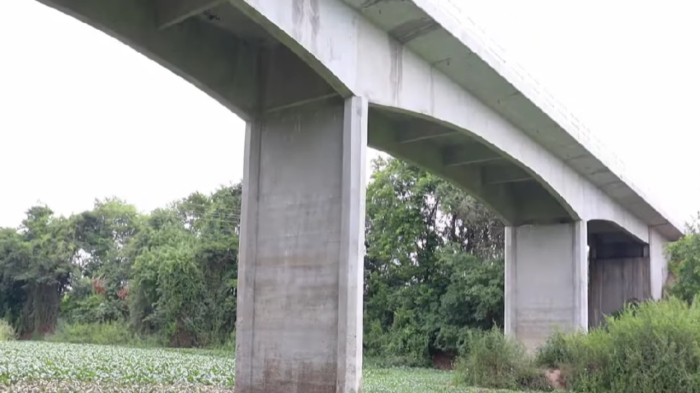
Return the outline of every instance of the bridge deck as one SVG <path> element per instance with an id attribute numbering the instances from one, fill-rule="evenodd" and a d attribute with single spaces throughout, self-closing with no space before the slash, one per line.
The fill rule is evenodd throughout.
<path id="1" fill-rule="evenodd" d="M 455 0 L 413 0 L 409 2 L 398 2 L 382 0 L 343 0 L 377 25 L 480 99 L 507 119 L 633 214 L 671 240 L 679 238 L 683 232 L 683 224 L 663 210 L 661 203 L 640 189 L 630 178 L 621 162 L 598 142 L 585 126 L 558 102 L 525 71 L 507 57 L 499 47 L 488 39 L 469 17 L 466 9 Z"/>

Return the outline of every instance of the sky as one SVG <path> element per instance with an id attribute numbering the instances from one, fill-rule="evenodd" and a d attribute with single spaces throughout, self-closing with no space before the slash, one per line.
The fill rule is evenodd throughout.
<path id="1" fill-rule="evenodd" d="M 243 170 L 244 122 L 187 82 L 105 34 L 32 0 L 1 0 L 0 5 L 0 76 L 0 226 L 18 226 L 28 208 L 37 203 L 48 204 L 57 214 L 68 215 L 90 209 L 96 198 L 115 196 L 126 200 L 147 212 L 196 191 L 209 192 L 221 185 L 240 181 Z M 465 13 L 505 50 L 509 60 L 517 62 L 589 127 L 589 131 L 620 158 L 635 183 L 662 203 L 663 208 L 683 221 L 700 212 L 700 182 L 694 177 L 700 145 L 700 122 L 692 109 L 700 103 L 700 55 L 697 50 L 700 31 L 693 2 L 676 0 L 652 1 L 460 0 Z M 367 159 L 378 156 L 371 151 Z"/>

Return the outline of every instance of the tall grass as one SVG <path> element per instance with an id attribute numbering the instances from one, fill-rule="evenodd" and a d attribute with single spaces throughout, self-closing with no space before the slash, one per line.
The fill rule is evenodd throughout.
<path id="1" fill-rule="evenodd" d="M 15 331 L 11 325 L 9 323 L 2 319 L 0 319 L 0 342 L 7 341 L 11 341 L 15 339 L 16 335 Z"/>
<path id="2" fill-rule="evenodd" d="M 561 368 L 571 390 L 596 393 L 700 393 L 700 306 L 690 305 L 677 299 L 671 299 L 667 301 L 643 303 L 634 309 L 628 309 L 617 317 L 608 319 L 604 328 L 594 330 L 588 334 L 554 335 L 538 354 L 538 364 Z"/>
<path id="3" fill-rule="evenodd" d="M 60 322 L 53 334 L 44 338 L 45 341 L 67 343 L 109 345 L 146 348 L 159 347 L 165 347 L 168 340 L 164 337 L 154 335 L 146 336 L 136 335 L 126 322 L 92 323 L 70 323 Z M 235 332 L 232 332 L 226 340 L 218 345 L 212 345 L 205 348 L 208 354 L 229 357 L 235 353 L 236 339 Z M 183 349 L 177 349 L 181 352 L 201 352 L 202 348 L 192 348 L 191 350 Z"/>
<path id="4" fill-rule="evenodd" d="M 523 346 L 515 340 L 507 337 L 499 330 L 495 329 L 486 332 L 472 331 L 465 347 L 465 353 L 457 360 L 455 369 L 457 382 L 468 385 L 486 388 L 499 389 L 551 390 L 550 385 L 542 372 L 536 368 L 533 360 L 527 353 Z"/>
<path id="5" fill-rule="evenodd" d="M 160 345 L 159 341 L 153 337 L 140 337 L 133 333 L 126 323 L 120 322 L 113 322 L 109 323 L 77 323 L 73 324 L 65 323 L 59 323 L 55 332 L 51 335 L 46 337 L 45 340 L 54 342 L 108 345 L 143 347 L 155 347 Z"/>

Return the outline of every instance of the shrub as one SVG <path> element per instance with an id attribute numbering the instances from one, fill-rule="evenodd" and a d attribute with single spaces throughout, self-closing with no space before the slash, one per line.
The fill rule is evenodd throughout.
<path id="1" fill-rule="evenodd" d="M 474 331 L 469 333 L 467 354 L 459 358 L 456 364 L 456 374 L 457 382 L 480 387 L 498 389 L 523 389 L 550 390 L 550 386 L 543 374 L 535 368 L 534 363 L 520 343 L 503 335 L 500 331 L 495 328 L 489 331 L 483 332 Z"/>
<path id="2" fill-rule="evenodd" d="M 669 301 L 643 303 L 635 307 L 629 307 L 617 317 L 607 319 L 605 328 L 595 329 L 587 335 L 579 334 L 564 336 L 553 336 L 537 357 L 540 364 L 560 366 L 571 390 L 598 393 L 666 393 L 693 393 L 700 392 L 700 307 L 675 299 Z"/>
<path id="3" fill-rule="evenodd" d="M 571 341 L 573 336 L 558 332 L 550 336 L 546 343 L 537 350 L 536 364 L 551 368 L 559 368 L 562 364 L 566 364 L 570 363 L 572 355 L 571 350 Z"/>
<path id="4" fill-rule="evenodd" d="M 4 320 L 0 319 L 0 342 L 6 341 L 10 341 L 14 340 L 16 336 L 14 328 L 7 322 Z"/>
<path id="5" fill-rule="evenodd" d="M 121 322 L 101 323 L 79 323 L 71 324 L 63 322 L 58 325 L 56 331 L 52 335 L 47 337 L 46 340 L 56 342 L 110 345 L 135 346 L 149 346 L 149 343 L 141 339 L 131 332 L 126 323 Z"/>

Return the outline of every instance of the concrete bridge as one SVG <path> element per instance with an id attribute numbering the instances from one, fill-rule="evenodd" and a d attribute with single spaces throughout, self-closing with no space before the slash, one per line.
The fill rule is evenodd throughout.
<path id="1" fill-rule="evenodd" d="M 510 66 L 448 0 L 39 0 L 112 36 L 188 80 L 247 121 L 239 281 L 236 392 L 358 392 L 361 385 L 365 150 L 368 145 L 423 167 L 455 183 L 495 211 L 506 224 L 506 332 L 534 349 L 555 329 L 584 330 L 601 322 L 602 315 L 620 308 L 627 299 L 660 298 L 667 270 L 662 245 L 681 236 L 681 227 L 636 188 L 579 123 L 517 69 Z"/>

